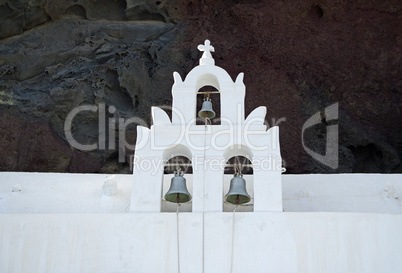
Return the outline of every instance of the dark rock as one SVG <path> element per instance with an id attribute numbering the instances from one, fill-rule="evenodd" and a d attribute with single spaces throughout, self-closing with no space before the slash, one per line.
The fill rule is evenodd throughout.
<path id="1" fill-rule="evenodd" d="M 42 120 L 28 119 L 24 117 L 13 107 L 8 109 L 2 109 L 0 112 L 0 127 L 1 135 L 0 148 L 3 153 L 0 160 L 0 170 L 5 171 L 32 171 L 65 172 L 70 163 L 71 157 L 71 150 L 68 144 L 58 137 L 51 129 L 48 122 Z"/>
<path id="2" fill-rule="evenodd" d="M 125 137 L 126 143 L 135 144 L 135 124 L 150 125 L 150 106 L 171 106 L 172 73 L 177 70 L 183 77 L 197 64 L 200 54 L 195 48 L 206 39 L 210 39 L 217 52 L 213 54 L 217 64 L 227 70 L 233 79 L 239 72 L 245 72 L 244 80 L 247 88 L 246 115 L 261 104 L 267 106 L 267 124 L 271 126 L 279 124 L 282 154 L 288 173 L 347 172 L 401 172 L 402 145 L 401 106 L 401 44 L 399 24 L 402 7 L 401 1 L 281 1 L 247 0 L 225 1 L 165 1 L 84 0 L 18 1 L 0 1 L 0 140 L 0 170 L 95 172 L 131 172 L 128 161 L 133 152 L 131 146 L 119 149 L 119 138 Z M 305 145 L 320 154 L 325 154 L 327 125 L 339 124 L 339 168 L 333 169 L 313 159 L 304 149 L 302 143 L 302 126 L 311 116 L 335 103 L 339 105 L 339 119 L 329 122 L 323 117 L 322 122 L 306 130 L 304 135 Z M 73 119 L 71 130 L 74 139 L 81 144 L 95 144 L 99 147 L 92 151 L 81 151 L 69 146 L 64 129 L 68 114 L 79 106 L 92 105 L 97 110 L 80 112 Z M 104 107 L 104 121 L 101 137 L 99 131 L 100 110 Z M 119 122 L 131 121 L 125 132 L 119 131 Z"/>
<path id="3" fill-rule="evenodd" d="M 67 143 L 62 140 L 53 132 L 48 123 L 42 122 L 28 122 L 22 131 L 21 137 L 19 143 L 18 168 L 20 171 L 51 172 L 65 172 L 70 163 L 71 157 L 71 150 Z"/>
<path id="4" fill-rule="evenodd" d="M 43 4 L 44 1 L 40 0 L 35 0 L 31 1 L 25 0 L 12 0 L 8 1 L 6 0 L 4 1 L 0 1 L 0 39 L 6 38 L 23 32 L 32 28 L 50 21 L 50 17 L 47 13 Z"/>
<path id="5" fill-rule="evenodd" d="M 16 111 L 14 111 L 7 109 L 2 109 L 0 112 L 0 150 L 2 154 L 0 157 L 0 171 L 18 171 L 18 160 L 20 148 L 19 145 L 20 139 L 24 129 L 25 123 L 21 117 L 15 114 Z M 5 108 L 4 101 L 5 100 L 1 99 L 2 104 L 2 108 Z"/>
<path id="6" fill-rule="evenodd" d="M 74 150 L 72 158 L 71 163 L 68 169 L 69 172 L 76 173 L 97 173 L 100 171 L 101 165 L 100 159 L 92 156 L 86 153 Z"/>

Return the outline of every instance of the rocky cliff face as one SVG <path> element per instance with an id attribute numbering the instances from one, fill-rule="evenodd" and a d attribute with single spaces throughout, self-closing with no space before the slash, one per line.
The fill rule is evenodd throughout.
<path id="1" fill-rule="evenodd" d="M 135 122 L 150 126 L 150 106 L 155 105 L 171 105 L 172 72 L 176 71 L 185 76 L 197 62 L 200 55 L 195 46 L 210 38 L 217 52 L 213 54 L 216 64 L 226 69 L 233 78 L 240 72 L 245 72 L 246 95 L 246 114 L 260 105 L 268 106 L 267 123 L 270 127 L 279 122 L 282 155 L 289 173 L 346 172 L 401 172 L 402 145 L 401 118 L 401 31 L 400 26 L 402 5 L 400 1 L 289 1 L 227 0 L 223 1 L 73 0 L 69 1 L 59 0 L 2 0 L 0 6 L 0 171 L 108 172 L 129 172 L 129 155 L 136 138 Z M 318 153 L 325 154 L 327 126 L 339 124 L 339 167 L 333 169 L 312 158 L 302 146 L 302 137 L 306 146 Z M 98 144 L 98 148 L 90 151 L 77 148 L 69 142 L 64 126 L 74 108 L 88 104 L 94 107 L 78 113 L 71 124 L 71 134 L 82 145 Z M 324 113 L 325 108 L 338 102 L 338 119 L 330 120 Z M 302 132 L 303 124 L 317 112 L 321 112 L 319 123 Z M 133 117 L 138 118 L 123 130 L 126 124 L 119 124 L 118 120 L 126 121 Z M 100 124 L 99 113 L 104 113 L 105 123 Z M 123 140 L 127 141 L 124 151 L 118 148 Z"/>

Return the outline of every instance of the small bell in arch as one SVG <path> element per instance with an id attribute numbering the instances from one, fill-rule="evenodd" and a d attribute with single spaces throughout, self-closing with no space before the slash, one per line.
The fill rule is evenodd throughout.
<path id="1" fill-rule="evenodd" d="M 191 196 L 187 189 L 186 184 L 186 180 L 183 176 L 184 172 L 180 170 L 180 166 L 179 168 L 178 166 L 177 171 L 174 172 L 174 176 L 171 180 L 171 184 L 170 187 L 168 191 L 165 195 L 165 199 L 170 202 L 177 203 L 183 203 L 187 202 L 191 200 Z"/>
<path id="2" fill-rule="evenodd" d="M 198 116 L 201 118 L 206 119 L 206 118 L 210 119 L 214 118 L 216 114 L 215 113 L 212 108 L 212 103 L 209 96 L 209 94 L 208 92 L 206 96 L 204 99 L 201 110 L 198 112 Z"/>
<path id="3" fill-rule="evenodd" d="M 251 199 L 249 195 L 246 190 L 246 182 L 242 175 L 238 173 L 235 173 L 234 177 L 231 179 L 230 184 L 230 188 L 228 192 L 225 196 L 225 200 L 230 203 L 238 205 L 239 204 L 248 203 Z"/>

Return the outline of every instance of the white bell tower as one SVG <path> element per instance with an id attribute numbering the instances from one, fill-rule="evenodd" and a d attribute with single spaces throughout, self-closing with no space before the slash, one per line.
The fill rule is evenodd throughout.
<path id="1" fill-rule="evenodd" d="M 253 170 L 252 180 L 253 186 L 253 211 L 282 211 L 281 158 L 279 140 L 279 127 L 268 128 L 264 123 L 266 112 L 266 107 L 259 107 L 253 110 L 246 119 L 244 113 L 245 86 L 243 82 L 244 73 L 240 73 L 234 82 L 224 69 L 217 67 L 211 53 L 215 51 L 207 39 L 204 45 L 199 45 L 198 49 L 203 52 L 199 65 L 192 69 L 183 81 L 179 73 L 174 72 L 174 84 L 172 88 L 173 103 L 171 120 L 165 111 L 157 107 L 152 107 L 152 113 L 153 125 L 149 128 L 137 126 L 137 140 L 134 161 L 134 175 L 130 209 L 131 212 L 161 212 L 163 172 L 163 167 L 165 162 L 176 156 L 184 156 L 192 161 L 192 212 L 223 212 L 224 194 L 223 184 L 225 163 L 234 156 L 243 156 L 251 162 Z M 197 92 L 204 86 L 213 86 L 219 91 L 220 99 L 221 125 L 213 125 L 207 122 L 203 125 L 196 125 L 197 112 L 201 109 L 196 109 Z M 212 101 L 214 107 L 220 107 Z"/>

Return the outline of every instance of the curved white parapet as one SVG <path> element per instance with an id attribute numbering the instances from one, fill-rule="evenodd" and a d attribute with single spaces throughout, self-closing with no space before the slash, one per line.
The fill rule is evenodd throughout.
<path id="1" fill-rule="evenodd" d="M 153 106 L 151 109 L 153 124 L 156 125 L 171 125 L 171 122 L 169 117 L 165 111 L 158 107 Z"/>
<path id="2" fill-rule="evenodd" d="M 266 113 L 267 111 L 265 106 L 260 106 L 253 110 L 247 117 L 244 123 L 245 124 L 249 126 L 256 125 L 263 125 L 265 120 Z"/>
<path id="3" fill-rule="evenodd" d="M 181 86 L 179 85 L 183 83 L 183 82 L 181 77 L 179 73 L 178 72 L 174 72 L 173 75 L 174 81 L 174 85 Z"/>
<path id="4" fill-rule="evenodd" d="M 240 72 L 236 78 L 235 83 L 235 84 L 239 86 L 244 86 L 243 80 L 244 76 L 244 74 L 242 71 L 241 74 Z"/>

